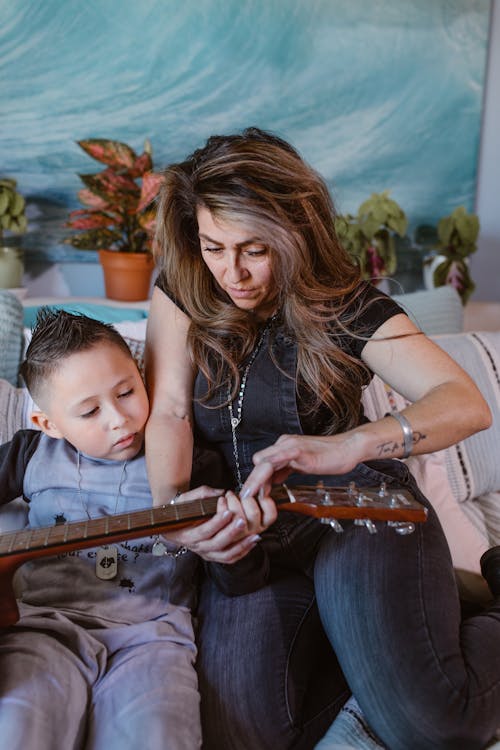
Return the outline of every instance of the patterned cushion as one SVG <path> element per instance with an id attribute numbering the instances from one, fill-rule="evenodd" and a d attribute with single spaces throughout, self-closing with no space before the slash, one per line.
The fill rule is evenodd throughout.
<path id="1" fill-rule="evenodd" d="M 478 386 L 489 405 L 493 416 L 493 424 L 489 429 L 476 434 L 447 449 L 445 457 L 447 470 L 454 496 L 462 502 L 483 494 L 500 490 L 500 331 L 498 332 L 475 332 L 434 337 L 435 341 L 466 370 Z"/>
<path id="2" fill-rule="evenodd" d="M 0 377 L 15 385 L 17 384 L 18 372 L 21 356 L 22 341 L 23 309 L 21 302 L 15 295 L 6 290 L 0 290 Z"/>

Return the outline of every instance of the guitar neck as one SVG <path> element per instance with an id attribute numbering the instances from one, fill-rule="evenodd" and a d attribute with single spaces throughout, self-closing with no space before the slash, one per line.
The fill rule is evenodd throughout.
<path id="1" fill-rule="evenodd" d="M 30 528 L 0 535 L 0 629 L 16 623 L 20 615 L 12 585 L 12 577 L 17 568 L 30 559 L 122 541 L 199 523 L 216 512 L 217 498 L 210 497 L 201 499 L 82 521 L 58 524 L 47 527 Z M 372 534 L 375 530 L 374 520 L 385 521 L 395 526 L 397 532 L 405 534 L 412 531 L 415 523 L 425 521 L 427 512 L 425 508 L 414 500 L 408 492 L 398 489 L 387 491 L 384 484 L 376 490 L 365 489 L 359 490 L 352 485 L 346 488 L 329 488 L 319 484 L 314 487 L 306 486 L 294 486 L 291 490 L 284 485 L 273 488 L 272 495 L 281 510 L 293 511 L 321 519 L 331 524 L 336 531 L 343 531 L 338 519 L 354 519 L 354 523 L 365 525 Z"/>
<path id="2" fill-rule="evenodd" d="M 43 553 L 47 555 L 95 546 L 100 544 L 135 538 L 153 533 L 161 533 L 169 529 L 199 523 L 216 512 L 217 498 L 211 497 L 182 503 L 172 504 L 141 510 L 43 527 L 30 528 L 0 535 L 0 556 L 5 557 L 22 555 L 26 558 L 39 556 Z"/>
<path id="3" fill-rule="evenodd" d="M 209 497 L 190 501 L 173 503 L 148 509 L 43 527 L 30 528 L 0 535 L 0 558 L 6 563 L 8 558 L 30 558 L 120 541 L 199 523 L 216 512 L 217 497 Z M 329 488 L 322 485 L 312 486 L 296 486 L 290 489 L 283 485 L 274 488 L 272 495 L 281 510 L 287 510 L 323 519 L 357 519 L 399 522 L 420 522 L 426 519 L 426 510 L 406 491 L 397 489 L 389 492 L 383 487 L 377 490 L 349 488 Z"/>

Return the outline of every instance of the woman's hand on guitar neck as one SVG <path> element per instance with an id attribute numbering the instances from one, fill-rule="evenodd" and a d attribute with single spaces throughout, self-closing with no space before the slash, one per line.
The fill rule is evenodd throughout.
<path id="1" fill-rule="evenodd" d="M 162 535 L 168 539 L 187 548 L 207 561 L 231 564 L 246 556 L 251 549 L 259 542 L 259 534 L 276 520 L 277 509 L 273 500 L 267 498 L 258 503 L 254 498 L 249 497 L 242 501 L 230 490 L 218 498 L 217 513 L 209 520 L 200 524 L 170 531 Z M 214 494 L 214 489 L 202 487 L 182 494 L 176 501 L 191 500 Z"/>
<path id="2" fill-rule="evenodd" d="M 261 504 L 264 498 L 268 498 L 272 485 L 284 482 L 291 473 L 318 475 L 329 475 L 342 474 L 351 470 L 359 462 L 355 457 L 360 450 L 357 430 L 351 431 L 332 436 L 283 435 L 271 446 L 254 454 L 253 459 L 255 466 L 242 487 L 241 496 L 243 500 L 248 496 L 258 497 Z"/>

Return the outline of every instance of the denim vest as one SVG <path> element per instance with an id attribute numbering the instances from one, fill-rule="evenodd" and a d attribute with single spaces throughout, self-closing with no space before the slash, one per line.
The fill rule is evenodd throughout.
<path id="1" fill-rule="evenodd" d="M 250 368 L 244 393 L 240 423 L 236 430 L 238 449 L 238 459 L 243 482 L 253 468 L 252 457 L 254 453 L 272 444 L 281 434 L 303 434 L 297 410 L 295 380 L 297 353 L 296 344 L 279 330 L 272 333 L 267 329 L 257 355 Z M 193 404 L 196 436 L 222 454 L 233 478 L 233 487 L 238 483 L 229 410 L 227 406 L 219 406 L 228 399 L 228 384 L 222 385 L 207 403 L 200 403 L 200 399 L 207 393 L 207 382 L 205 376 L 199 371 L 195 383 Z M 236 401 L 232 407 L 236 412 Z M 272 359 L 270 353 L 270 343 L 272 348 Z"/>
<path id="2" fill-rule="evenodd" d="M 296 381 L 297 346 L 295 341 L 278 329 L 266 332 L 260 349 L 249 371 L 244 394 L 240 423 L 236 429 L 239 464 L 243 482 L 253 468 L 252 456 L 255 452 L 272 445 L 281 434 L 303 434 L 297 406 Z M 200 399 L 207 393 L 207 380 L 199 371 L 195 383 L 193 406 L 196 436 L 223 456 L 231 474 L 233 486 L 237 485 L 237 475 L 229 410 L 227 406 L 220 406 L 228 398 L 228 386 L 224 385 L 205 403 L 200 403 Z M 333 477 L 308 477 L 296 475 L 289 478 L 290 483 L 310 484 L 322 479 L 327 483 L 339 486 L 355 480 L 364 486 L 393 478 L 406 486 L 409 480 L 409 473 L 405 464 L 393 459 L 381 459 L 358 465 L 349 474 Z M 232 408 L 236 412 L 236 402 Z"/>

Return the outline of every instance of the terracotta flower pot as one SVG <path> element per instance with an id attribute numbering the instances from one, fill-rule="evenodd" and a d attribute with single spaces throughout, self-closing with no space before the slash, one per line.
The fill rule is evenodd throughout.
<path id="1" fill-rule="evenodd" d="M 105 250 L 99 250 L 99 258 L 104 274 L 105 292 L 107 298 L 122 301 L 142 301 L 148 299 L 149 295 L 152 274 L 155 266 L 153 256 L 149 253 L 134 253 Z"/>

